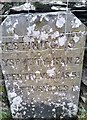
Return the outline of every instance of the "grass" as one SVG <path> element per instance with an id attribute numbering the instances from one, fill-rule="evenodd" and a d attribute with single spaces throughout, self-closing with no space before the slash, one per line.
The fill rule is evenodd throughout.
<path id="1" fill-rule="evenodd" d="M 11 117 L 10 111 L 6 110 L 7 111 L 1 111 L 0 114 L 0 120 L 9 120 Z"/>

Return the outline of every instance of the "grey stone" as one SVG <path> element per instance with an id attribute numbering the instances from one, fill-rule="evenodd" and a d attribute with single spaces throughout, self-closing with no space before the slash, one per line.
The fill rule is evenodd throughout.
<path id="1" fill-rule="evenodd" d="M 0 4 L 0 11 L 3 7 L 3 4 Z"/>
<path id="2" fill-rule="evenodd" d="M 2 2 L 40 2 L 47 3 L 52 2 L 53 3 L 57 3 L 62 1 L 63 2 L 79 2 L 77 3 L 82 2 L 87 0 L 2 0 Z"/>
<path id="3" fill-rule="evenodd" d="M 83 58 L 84 53 L 85 37 L 85 27 L 78 18 L 77 18 L 69 11 L 58 11 L 60 12 L 38 13 L 31 13 L 27 14 L 11 15 L 6 18 L 1 25 L 2 27 L 2 39 L 1 43 L 2 47 L 2 61 L 1 65 L 3 74 L 4 74 L 6 87 L 10 104 L 10 106 L 13 118 L 24 118 L 22 119 L 29 118 L 58 118 L 71 117 L 76 116 L 78 108 L 79 95 L 82 72 Z"/>

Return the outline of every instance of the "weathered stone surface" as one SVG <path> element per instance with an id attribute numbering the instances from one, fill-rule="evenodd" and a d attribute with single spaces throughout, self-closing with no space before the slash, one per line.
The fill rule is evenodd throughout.
<path id="1" fill-rule="evenodd" d="M 0 1 L 3 2 L 39 2 L 48 3 L 46 2 L 50 3 L 49 2 L 57 3 L 62 1 L 63 2 L 82 2 L 83 1 L 83 2 L 87 0 L 2 0 Z"/>
<path id="2" fill-rule="evenodd" d="M 15 11 L 28 10 L 35 10 L 35 6 L 33 4 L 29 3 L 24 3 L 26 4 L 23 4 L 19 6 L 15 7 L 17 6 L 12 7 L 11 9 L 15 10 Z"/>
<path id="3" fill-rule="evenodd" d="M 53 118 L 51 117 L 57 118 L 61 118 L 69 116 L 70 117 L 75 116 L 77 113 L 79 94 L 81 78 L 82 70 L 83 59 L 85 39 L 85 26 L 81 23 L 79 19 L 74 16 L 71 12 L 65 12 L 61 12 L 38 13 L 34 13 L 14 15 L 8 16 L 2 24 L 2 39 L 1 43 L 2 47 L 2 63 L 1 63 L 4 76 L 5 76 L 5 81 L 9 99 L 11 111 L 14 118 Z"/>

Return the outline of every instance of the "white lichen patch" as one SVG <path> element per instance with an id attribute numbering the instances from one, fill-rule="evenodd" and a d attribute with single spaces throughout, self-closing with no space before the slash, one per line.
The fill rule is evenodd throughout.
<path id="1" fill-rule="evenodd" d="M 20 37 L 16 34 L 14 34 L 14 39 L 18 40 L 19 38 Z"/>
<path id="2" fill-rule="evenodd" d="M 2 70 L 2 73 L 5 74 L 7 72 L 4 70 Z"/>
<path id="3" fill-rule="evenodd" d="M 77 114 L 78 108 L 76 104 L 72 103 L 68 103 L 69 110 L 68 108 L 67 111 L 67 112 L 70 117 L 72 117 L 73 114 L 75 116 Z"/>
<path id="4" fill-rule="evenodd" d="M 61 28 L 65 25 L 65 21 L 66 23 L 64 16 L 63 18 L 62 16 L 58 18 L 56 22 L 56 26 L 59 28 Z"/>
<path id="5" fill-rule="evenodd" d="M 27 43 L 31 40 L 29 38 L 26 34 L 26 36 L 24 36 L 23 41 Z"/>
<path id="6" fill-rule="evenodd" d="M 59 45 L 61 46 L 65 45 L 66 40 L 67 40 L 66 36 L 61 36 L 63 37 L 59 37 L 58 41 L 59 39 Z"/>
<path id="7" fill-rule="evenodd" d="M 52 112 L 56 112 L 56 111 L 55 107 L 53 110 L 52 108 Z"/>
<path id="8" fill-rule="evenodd" d="M 21 119 L 22 118 L 22 114 L 20 113 L 16 113 L 14 117 L 13 113 L 12 116 L 15 118 L 20 118 Z"/>
<path id="9" fill-rule="evenodd" d="M 10 27 L 7 29 L 7 33 L 9 33 L 14 34 L 14 30 L 18 24 L 18 20 L 16 19 L 15 23 L 12 25 L 12 22 L 10 21 L 5 24 L 9 25 Z M 11 26 L 10 26 L 10 25 L 11 25 Z"/>
<path id="10" fill-rule="evenodd" d="M 55 106 L 56 108 L 60 106 L 60 103 L 55 103 Z"/>
<path id="11" fill-rule="evenodd" d="M 33 16 L 32 19 L 33 23 L 37 18 L 37 16 Z"/>
<path id="12" fill-rule="evenodd" d="M 47 21 L 49 21 L 49 18 L 45 16 L 44 19 Z"/>
<path id="13" fill-rule="evenodd" d="M 66 93 L 63 92 L 62 94 L 62 92 L 58 94 L 61 98 L 62 97 L 66 96 Z"/>
<path id="14" fill-rule="evenodd" d="M 57 31 L 55 32 L 51 35 L 52 40 L 53 39 L 57 39 L 55 38 L 59 37 L 59 32 Z"/>
<path id="15" fill-rule="evenodd" d="M 22 107 L 21 102 L 22 104 L 22 98 L 19 96 L 15 97 L 12 101 L 11 108 L 12 114 L 14 114 L 19 111 L 19 107 Z"/>
<path id="16" fill-rule="evenodd" d="M 35 29 L 36 25 L 37 24 L 33 24 L 33 25 L 28 27 L 27 30 L 28 31 L 27 34 L 28 35 L 30 36 Z"/>
<path id="17" fill-rule="evenodd" d="M 35 108 L 32 108 L 32 111 L 35 111 Z"/>
<path id="18" fill-rule="evenodd" d="M 59 7 L 55 6 L 52 6 L 51 9 L 54 10 L 59 10 Z"/>
<path id="19" fill-rule="evenodd" d="M 7 29 L 7 33 L 14 33 L 14 29 L 15 28 L 11 27 Z"/>
<path id="20" fill-rule="evenodd" d="M 40 36 L 40 40 L 44 40 L 48 39 L 48 34 L 44 31 L 45 32 L 41 32 Z"/>
<path id="21" fill-rule="evenodd" d="M 81 39 L 76 35 L 73 37 L 73 39 L 75 42 L 76 43 Z"/>
<path id="22" fill-rule="evenodd" d="M 31 3 L 25 3 L 23 7 L 24 10 L 35 10 L 34 4 L 33 6 Z"/>
<path id="23" fill-rule="evenodd" d="M 60 93 L 56 92 L 55 91 L 54 95 L 58 95 Z"/>
<path id="24" fill-rule="evenodd" d="M 5 22 L 6 26 L 8 26 L 12 25 L 12 21 L 10 20 Z"/>
<path id="25" fill-rule="evenodd" d="M 72 28 L 77 28 L 81 26 L 82 24 L 80 20 L 76 17 L 75 16 L 73 21 L 71 21 Z"/>
<path id="26" fill-rule="evenodd" d="M 74 103 L 73 108 L 72 114 L 75 116 L 76 116 L 78 110 L 78 106 L 75 104 Z"/>
<path id="27" fill-rule="evenodd" d="M 16 82 L 13 82 L 13 85 L 17 87 L 19 90 L 20 88 L 18 82 L 14 81 Z"/>
<path id="28" fill-rule="evenodd" d="M 16 19 L 16 20 L 12 27 L 15 28 L 16 28 L 16 27 L 18 24 L 18 19 Z"/>
<path id="29" fill-rule="evenodd" d="M 17 96 L 18 95 L 14 92 L 9 92 L 8 95 L 10 98 L 13 98 Z"/>
<path id="30" fill-rule="evenodd" d="M 40 31 L 33 31 L 33 37 L 39 39 L 40 35 Z"/>
<path id="31" fill-rule="evenodd" d="M 51 77 L 55 75 L 55 68 L 51 68 L 53 69 L 48 69 L 47 72 L 47 74 Z"/>
<path id="32" fill-rule="evenodd" d="M 68 103 L 69 108 L 73 107 L 73 103 Z"/>
<path id="33" fill-rule="evenodd" d="M 73 91 L 80 91 L 80 90 L 79 86 L 73 86 Z"/>
<path id="34" fill-rule="evenodd" d="M 51 63 L 51 67 L 55 66 L 54 65 L 54 61 L 52 59 Z"/>
<path id="35" fill-rule="evenodd" d="M 40 15 L 40 22 L 42 22 L 46 15 L 47 14 L 42 14 L 44 15 Z"/>
<path id="36" fill-rule="evenodd" d="M 49 3 L 54 4 L 54 3 L 57 4 L 62 5 L 60 4 L 66 5 L 66 4 L 62 2 L 64 1 L 54 0 L 52 1 L 50 0 Z"/>
<path id="37" fill-rule="evenodd" d="M 23 115 L 26 115 L 26 111 L 25 112 L 24 110 Z"/>
<path id="38" fill-rule="evenodd" d="M 39 74 L 40 74 L 40 71 L 37 71 L 34 73 Z"/>

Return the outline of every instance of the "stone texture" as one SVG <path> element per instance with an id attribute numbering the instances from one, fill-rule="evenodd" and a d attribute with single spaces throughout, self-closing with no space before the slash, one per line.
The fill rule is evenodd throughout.
<path id="1" fill-rule="evenodd" d="M 63 2 L 67 2 L 67 0 L 1 0 L 0 2 L 39 2 L 48 3 L 46 2 L 50 3 L 49 2 L 57 3 L 62 1 Z M 82 2 L 83 0 L 68 0 L 68 2 Z M 85 1 L 87 0 L 84 0 Z"/>
<path id="2" fill-rule="evenodd" d="M 5 82 L 11 109 L 12 115 L 15 118 L 63 118 L 68 116 L 71 117 L 76 115 L 77 113 L 80 86 L 82 70 L 84 50 L 85 40 L 85 26 L 81 23 L 79 19 L 74 16 L 71 12 L 67 12 L 59 11 L 61 12 L 38 13 L 34 13 L 14 15 L 8 16 L 1 25 L 2 27 L 2 39 L 1 43 L 2 47 L 2 65 L 1 63 L 3 73 L 5 78 Z"/>

